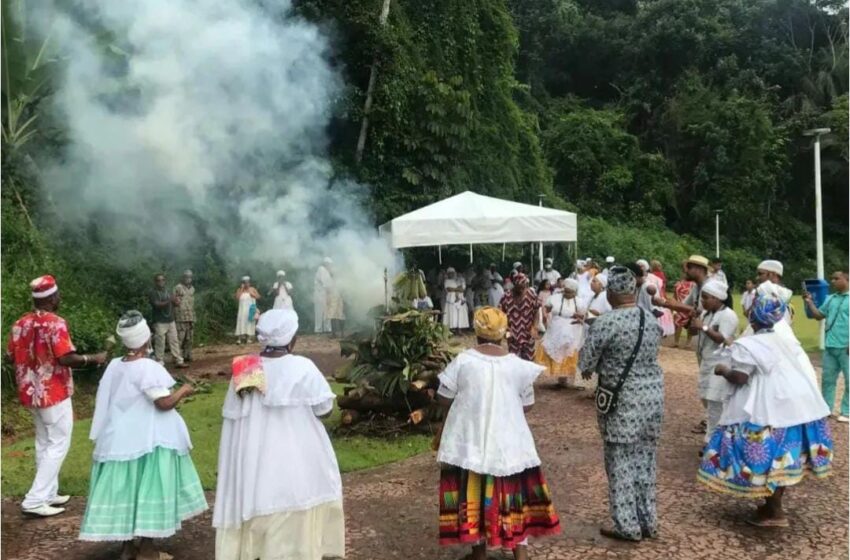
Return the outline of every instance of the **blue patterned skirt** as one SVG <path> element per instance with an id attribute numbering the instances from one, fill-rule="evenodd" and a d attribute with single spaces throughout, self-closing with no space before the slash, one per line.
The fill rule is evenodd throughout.
<path id="1" fill-rule="evenodd" d="M 785 428 L 772 428 L 749 423 L 718 426 L 706 445 L 698 473 L 698 480 L 713 490 L 746 498 L 765 498 L 771 496 L 778 487 L 791 486 L 799 483 L 807 472 L 818 478 L 826 477 L 832 472 L 833 444 L 827 418 L 812 422 Z"/>

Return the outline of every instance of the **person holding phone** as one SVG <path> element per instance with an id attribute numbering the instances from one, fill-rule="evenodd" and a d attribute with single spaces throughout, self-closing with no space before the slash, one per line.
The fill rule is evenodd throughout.
<path id="1" fill-rule="evenodd" d="M 848 296 L 848 273 L 844 271 L 835 271 L 830 278 L 835 292 L 829 296 L 819 308 L 815 304 L 810 293 L 804 292 L 804 300 L 813 318 L 819 321 L 825 321 L 825 348 L 823 352 L 823 370 L 821 389 L 824 398 L 831 411 L 834 406 L 836 385 L 840 374 L 844 375 L 844 390 L 840 408 L 839 422 L 847 423 L 850 419 L 850 383 L 848 383 L 848 367 L 850 360 L 848 353 L 848 340 L 850 333 L 848 326 L 848 315 L 850 315 L 850 304 Z"/>
<path id="2" fill-rule="evenodd" d="M 719 280 L 711 279 L 704 284 L 701 291 L 702 306 L 704 310 L 701 316 L 692 320 L 690 325 L 698 331 L 697 359 L 699 365 L 698 388 L 699 395 L 706 412 L 706 429 L 705 442 L 707 443 L 722 414 L 724 403 L 731 391 L 731 387 L 725 379 L 714 374 L 715 367 L 722 361 L 718 351 L 723 346 L 731 344 L 738 329 L 739 321 L 736 313 L 724 303 L 728 296 L 728 287 Z"/>

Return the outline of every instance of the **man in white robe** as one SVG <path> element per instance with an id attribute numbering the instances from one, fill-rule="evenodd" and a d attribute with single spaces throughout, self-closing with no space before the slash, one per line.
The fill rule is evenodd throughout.
<path id="1" fill-rule="evenodd" d="M 318 266 L 314 281 L 314 304 L 315 318 L 314 329 L 316 333 L 327 333 L 332 332 L 332 326 L 331 319 L 327 315 L 328 300 L 327 296 L 334 283 L 330 270 L 332 263 L 331 258 L 325 258 L 322 265 Z"/>

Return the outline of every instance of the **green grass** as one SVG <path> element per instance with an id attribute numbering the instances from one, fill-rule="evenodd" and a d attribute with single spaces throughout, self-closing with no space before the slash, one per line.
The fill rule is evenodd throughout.
<path id="1" fill-rule="evenodd" d="M 191 455 L 205 489 L 215 489 L 218 448 L 222 423 L 221 407 L 227 387 L 224 383 L 212 384 L 212 393 L 195 396 L 194 400 L 180 406 L 180 412 L 189 428 L 194 446 Z M 392 440 L 359 436 L 332 438 L 333 444 L 341 470 L 345 472 L 359 470 L 397 461 L 423 452 L 429 449 L 431 438 L 426 435 L 405 435 Z M 71 449 L 64 463 L 60 477 L 61 492 L 75 495 L 86 495 L 88 491 L 89 477 L 92 461 L 93 443 L 88 438 L 91 419 L 75 422 Z M 10 445 L 4 445 L 2 451 L 2 495 L 7 496 L 23 496 L 31 484 L 35 472 L 33 438 L 28 436 Z M 324 420 L 327 426 L 337 426 L 340 414 L 336 409 L 330 418 Z M 334 385 L 334 390 L 339 393 L 342 387 Z"/>
<path id="2" fill-rule="evenodd" d="M 805 306 L 802 297 L 796 295 L 792 297 L 792 305 L 794 308 L 795 314 L 792 327 L 795 334 L 806 352 L 818 352 L 819 340 L 819 322 L 808 318 L 805 314 Z M 740 330 L 743 331 L 747 324 L 747 322 L 743 315 L 740 299 L 740 294 L 735 294 L 735 308 L 740 320 Z"/>

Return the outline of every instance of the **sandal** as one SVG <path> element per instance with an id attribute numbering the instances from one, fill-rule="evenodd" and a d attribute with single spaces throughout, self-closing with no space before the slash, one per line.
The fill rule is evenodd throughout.
<path id="1" fill-rule="evenodd" d="M 787 528 L 791 525 L 789 521 L 786 517 L 778 518 L 769 518 L 756 516 L 746 520 L 746 523 L 752 526 L 763 528 Z"/>
<path id="2" fill-rule="evenodd" d="M 602 527 L 599 531 L 602 536 L 613 539 L 618 540 L 630 542 L 640 542 L 641 538 L 635 538 L 620 534 L 620 533 L 613 529 Z"/>

